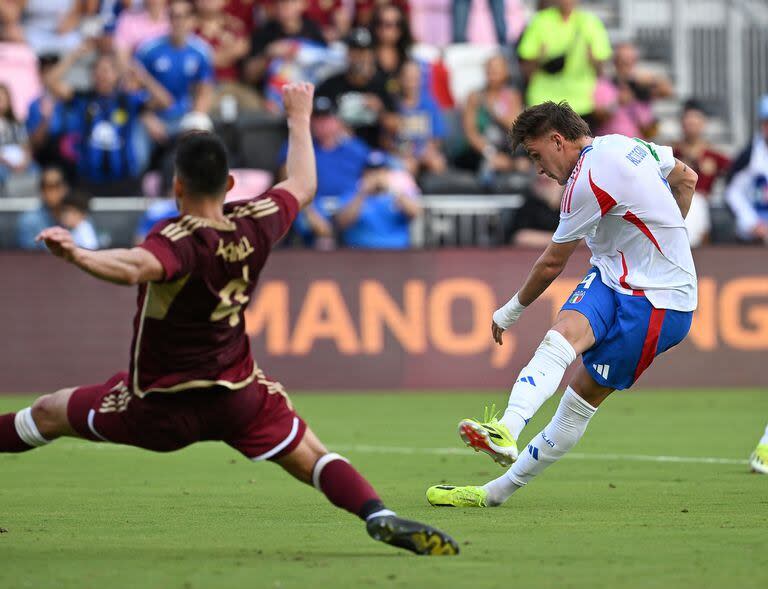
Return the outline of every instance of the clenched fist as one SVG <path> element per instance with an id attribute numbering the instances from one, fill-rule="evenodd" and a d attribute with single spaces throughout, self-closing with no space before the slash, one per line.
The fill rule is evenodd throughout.
<path id="1" fill-rule="evenodd" d="M 309 119 L 312 112 L 314 89 L 314 84 L 305 82 L 285 84 L 282 89 L 283 102 L 286 114 L 289 119 Z"/>

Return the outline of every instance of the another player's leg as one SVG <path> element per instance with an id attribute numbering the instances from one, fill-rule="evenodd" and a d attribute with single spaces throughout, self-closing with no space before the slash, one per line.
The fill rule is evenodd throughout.
<path id="1" fill-rule="evenodd" d="M 571 310 L 562 310 L 552 328 L 546 334 L 530 362 L 522 370 L 510 394 L 507 408 L 501 418 L 487 412 L 484 420 L 464 419 L 459 424 L 459 434 L 465 443 L 477 451 L 487 452 L 501 466 L 510 466 L 518 457 L 517 441 L 523 428 L 543 404 L 558 388 L 566 370 L 579 354 L 591 347 L 595 341 L 592 328 L 587 318 L 581 313 Z"/>
<path id="2" fill-rule="evenodd" d="M 768 474 L 768 425 L 755 450 L 750 457 L 750 465 L 753 472 L 764 474 Z"/>
<path id="3" fill-rule="evenodd" d="M 297 447 L 287 455 L 276 459 L 277 463 L 300 481 L 311 484 L 326 496 L 331 503 L 357 516 L 366 523 L 367 532 L 373 539 L 420 554 L 431 555 L 453 555 L 459 552 L 458 545 L 450 536 L 426 524 L 401 518 L 385 506 L 372 486 L 344 457 L 334 453 L 329 453 L 311 430 L 307 428 L 305 435 Z"/>
<path id="4" fill-rule="evenodd" d="M 46 445 L 55 439 L 62 436 L 75 436 L 79 435 L 70 426 L 67 416 L 67 407 L 70 398 L 75 389 L 68 388 L 38 398 L 31 406 L 14 413 L 0 415 L 0 452 L 9 453 L 23 452 Z"/>
<path id="5" fill-rule="evenodd" d="M 431 487 L 427 492 L 428 501 L 434 506 L 485 507 L 501 505 L 516 491 L 526 485 L 536 476 L 571 450 L 582 437 L 590 420 L 599 406 L 614 389 L 597 384 L 582 365 L 574 380 L 564 393 L 557 410 L 551 421 L 530 443 L 515 463 L 504 475 L 482 486 L 458 487 L 443 485 Z"/>

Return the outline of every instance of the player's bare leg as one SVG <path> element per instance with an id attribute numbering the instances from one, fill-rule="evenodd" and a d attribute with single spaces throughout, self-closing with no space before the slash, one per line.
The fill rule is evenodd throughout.
<path id="1" fill-rule="evenodd" d="M 5 414 L 0 416 L 0 452 L 24 452 L 47 444 L 61 436 L 78 436 L 69 423 L 67 416 L 67 407 L 70 397 L 76 388 L 66 388 L 51 394 L 40 396 L 31 406 L 14 413 Z"/>
<path id="2" fill-rule="evenodd" d="M 546 334 L 530 362 L 521 371 L 512 389 L 506 410 L 498 421 L 494 416 L 487 417 L 482 422 L 472 419 L 464 419 L 459 424 L 459 433 L 464 442 L 475 450 L 487 453 L 501 466 L 510 466 L 518 457 L 517 441 L 524 427 L 546 400 L 550 398 L 558 388 L 566 370 L 577 356 L 594 345 L 595 341 L 592 329 L 586 317 L 577 311 L 565 310 L 560 312 L 553 326 Z M 497 342 L 501 341 L 501 333 L 494 333 Z"/>
<path id="3" fill-rule="evenodd" d="M 392 511 L 387 509 L 372 486 L 344 457 L 334 453 L 329 453 L 311 429 L 307 428 L 304 438 L 291 453 L 276 460 L 284 469 L 300 481 L 311 484 L 326 496 L 331 503 L 356 515 L 366 522 L 366 528 L 370 536 L 376 540 L 420 554 L 431 555 L 453 555 L 459 552 L 458 545 L 450 536 L 426 524 L 400 518 Z"/>
<path id="4" fill-rule="evenodd" d="M 503 475 L 481 487 L 462 487 L 438 486 L 430 488 L 427 493 L 428 500 L 435 506 L 491 507 L 501 505 L 515 492 L 527 484 L 536 476 L 571 450 L 581 438 L 598 407 L 614 390 L 597 384 L 582 365 L 571 384 L 567 387 L 553 418 L 545 428 L 533 438 L 512 467 Z"/>

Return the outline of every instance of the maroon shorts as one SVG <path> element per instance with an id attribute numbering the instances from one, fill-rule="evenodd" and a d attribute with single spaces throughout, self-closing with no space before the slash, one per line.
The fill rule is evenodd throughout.
<path id="1" fill-rule="evenodd" d="M 79 387 L 73 393 L 68 404 L 68 419 L 73 428 L 83 437 L 90 440 L 124 444 L 161 452 L 173 451 L 199 441 L 214 440 L 223 441 L 252 460 L 274 459 L 289 453 L 298 446 L 306 430 L 306 423 L 297 415 L 279 383 L 254 382 L 238 391 L 220 387 L 192 390 L 176 393 L 152 393 L 142 398 L 133 395 L 127 385 L 128 373 L 118 373 L 103 384 Z"/>

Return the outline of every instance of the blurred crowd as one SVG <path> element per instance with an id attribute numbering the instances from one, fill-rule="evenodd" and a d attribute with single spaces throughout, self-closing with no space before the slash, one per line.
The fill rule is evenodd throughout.
<path id="1" fill-rule="evenodd" d="M 469 26 L 469 14 L 480 4 L 465 0 L 4 0 L 0 5 L 0 195 L 11 196 L 32 186 L 41 196 L 40 206 L 18 218 L 18 246 L 34 247 L 34 233 L 55 222 L 71 228 L 81 246 L 98 247 L 98 238 L 88 214 L 88 196 L 146 195 L 155 198 L 136 231 L 139 240 L 155 221 L 177 213 L 169 194 L 175 140 L 184 131 L 222 129 L 235 136 L 248 115 L 280 116 L 280 87 L 291 81 L 311 81 L 317 85 L 312 127 L 319 173 L 318 199 L 297 220 L 291 242 L 313 247 L 405 248 L 410 246 L 409 224 L 422 213 L 421 194 L 523 194 L 524 205 L 504 220 L 504 237 L 509 244 L 540 246 L 548 241 L 557 222 L 561 188 L 534 174 L 524 152 L 511 150 L 507 133 L 523 107 L 547 100 L 567 100 L 589 123 L 595 135 L 618 133 L 653 141 L 659 130 L 652 103 L 673 97 L 673 86 L 664 75 L 642 69 L 637 48 L 630 41 L 612 45 L 602 21 L 573 0 L 542 0 L 529 15 L 522 0 L 491 0 L 487 5 L 488 27 Z M 710 231 L 709 202 L 716 189 L 724 193 L 741 240 L 768 242 L 768 96 L 760 102 L 760 125 L 751 144 L 733 161 L 707 141 L 707 107 L 692 99 L 684 103 L 675 154 L 699 172 L 699 190 L 688 221 L 693 244 L 706 243 Z M 253 194 L 284 174 L 285 148 L 264 143 L 271 169 L 237 169 L 240 191 Z M 230 142 L 233 162 L 246 161 L 236 140 Z"/>

